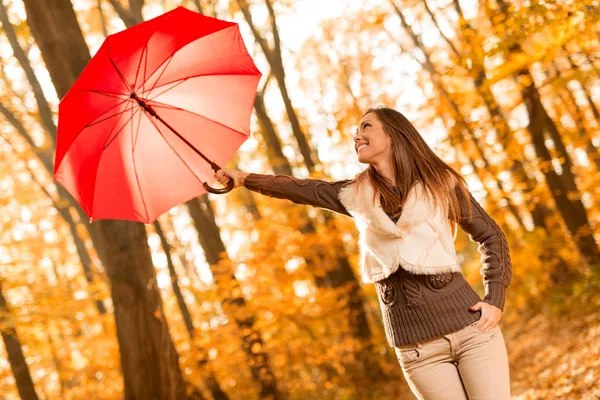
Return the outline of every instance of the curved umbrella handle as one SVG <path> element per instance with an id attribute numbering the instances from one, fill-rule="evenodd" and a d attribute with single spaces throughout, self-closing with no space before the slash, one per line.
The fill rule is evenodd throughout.
<path id="1" fill-rule="evenodd" d="M 233 188 L 235 183 L 233 179 L 230 176 L 230 179 L 225 188 L 214 188 L 210 186 L 205 182 L 203 182 L 203 186 L 208 192 L 216 194 L 222 194 L 230 192 Z M 215 163 L 211 161 L 211 168 L 216 172 L 218 172 L 221 168 Z"/>

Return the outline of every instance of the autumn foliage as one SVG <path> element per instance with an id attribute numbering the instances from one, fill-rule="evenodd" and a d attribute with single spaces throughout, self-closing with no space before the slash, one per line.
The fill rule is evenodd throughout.
<path id="1" fill-rule="evenodd" d="M 52 178 L 58 101 L 106 36 L 180 5 L 209 15 L 239 22 L 247 46 L 263 75 L 254 105 L 253 134 L 226 167 L 252 172 L 285 174 L 333 181 L 349 178 L 366 166 L 358 164 L 351 140 L 363 110 L 381 104 L 399 109 L 412 121 L 440 157 L 466 177 L 470 189 L 507 234 L 514 273 L 500 325 L 507 343 L 514 399 L 592 399 L 600 397 L 600 254 L 598 250 L 600 205 L 600 8 L 597 1 L 435 0 L 370 0 L 365 2 L 262 0 L 207 1 L 203 0 L 0 0 L 0 333 L 0 399 L 113 399 L 130 398 L 257 399 L 361 399 L 412 398 L 393 350 L 387 345 L 374 285 L 359 284 L 357 234 L 351 218 L 239 188 L 226 195 L 204 195 L 172 209 L 150 225 L 90 223 L 81 209 Z M 483 296 L 480 255 L 470 237 L 460 230 L 455 243 L 467 281 Z"/>

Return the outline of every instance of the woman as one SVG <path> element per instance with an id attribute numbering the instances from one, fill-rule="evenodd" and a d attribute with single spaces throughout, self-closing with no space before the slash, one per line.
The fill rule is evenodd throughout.
<path id="1" fill-rule="evenodd" d="M 410 122 L 401 113 L 389 108 L 380 107 L 367 110 L 361 120 L 353 143 L 359 161 L 370 166 L 352 179 L 333 182 L 311 179 L 299 179 L 285 175 L 262 175 L 224 168 L 214 175 L 225 186 L 231 176 L 236 187 L 242 186 L 265 195 L 323 208 L 354 218 L 360 233 L 362 281 L 376 284 L 387 340 L 395 351 L 407 382 L 417 398 L 429 400 L 488 399 L 510 399 L 509 367 L 505 342 L 498 324 L 504 307 L 506 288 L 511 284 L 512 266 L 506 237 L 498 225 L 468 191 L 465 180 L 433 152 Z M 457 224 L 477 243 L 481 257 L 485 296 L 483 301 L 463 277 L 454 248 Z"/>

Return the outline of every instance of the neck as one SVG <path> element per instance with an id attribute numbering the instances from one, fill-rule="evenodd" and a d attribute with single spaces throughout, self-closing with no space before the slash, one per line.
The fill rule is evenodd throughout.
<path id="1" fill-rule="evenodd" d="M 371 164 L 375 167 L 375 168 L 377 172 L 387 180 L 392 186 L 396 187 L 397 185 L 393 169 L 391 165 L 388 161 L 382 161 L 380 162 Z"/>

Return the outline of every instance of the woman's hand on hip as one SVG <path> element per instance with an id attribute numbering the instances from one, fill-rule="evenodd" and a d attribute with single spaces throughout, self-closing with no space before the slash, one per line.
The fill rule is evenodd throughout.
<path id="1" fill-rule="evenodd" d="M 481 301 L 470 307 L 471 310 L 481 310 L 481 316 L 476 325 L 475 324 L 476 329 L 483 331 L 487 331 L 495 328 L 501 318 L 502 310 L 495 306 L 485 302 Z"/>
<path id="2" fill-rule="evenodd" d="M 217 179 L 218 182 L 225 186 L 226 186 L 229 181 L 232 177 L 234 181 L 234 188 L 241 186 L 243 186 L 244 180 L 249 173 L 230 168 L 220 168 L 214 175 Z"/>

